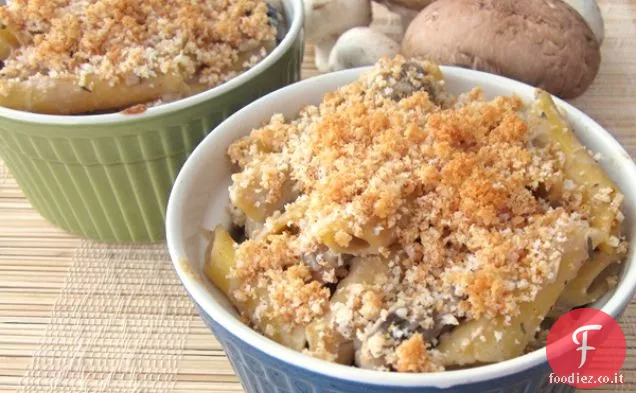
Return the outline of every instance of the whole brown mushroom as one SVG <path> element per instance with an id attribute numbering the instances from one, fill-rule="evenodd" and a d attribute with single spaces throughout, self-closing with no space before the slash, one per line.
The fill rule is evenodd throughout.
<path id="1" fill-rule="evenodd" d="M 560 0 L 438 0 L 422 10 L 409 26 L 401 45 L 401 52 L 406 56 L 421 56 L 442 64 L 456 65 L 504 75 L 544 89 L 562 98 L 573 98 L 583 93 L 595 78 L 600 64 L 600 48 L 592 30 L 576 11 Z"/>

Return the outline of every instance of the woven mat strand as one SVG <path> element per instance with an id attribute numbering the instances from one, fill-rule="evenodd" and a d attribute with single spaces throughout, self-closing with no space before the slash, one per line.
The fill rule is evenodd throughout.
<path id="1" fill-rule="evenodd" d="M 2 186 L 6 181 L 9 176 L 9 174 L 8 169 L 7 169 L 5 164 L 0 160 L 0 186 Z"/>
<path id="2" fill-rule="evenodd" d="M 32 210 L 0 161 L 0 293 L 0 392 L 101 392 L 130 393 L 241 392 L 241 387 L 219 345 L 198 317 L 174 274 L 164 246 L 114 246 L 79 240 L 51 227 Z M 633 156 L 636 152 L 636 133 L 631 132 L 636 123 L 636 115 L 633 110 L 636 66 L 636 0 L 605 0 L 602 4 L 607 26 L 607 38 L 603 48 L 604 63 L 597 82 L 586 95 L 575 103 L 615 133 Z M 603 387 L 597 391 L 636 391 L 636 304 L 632 304 L 621 320 L 628 342 L 628 355 L 623 370 L 627 384 Z M 307 50 L 303 77 L 316 75 L 311 50 Z M 393 20 L 386 19 L 376 22 L 385 32 L 394 29 Z M 13 300 L 3 302 L 2 292 Z"/>
<path id="3" fill-rule="evenodd" d="M 101 245 L 90 241 L 83 241 L 77 250 L 63 287 L 53 308 L 52 315 L 39 350 L 34 355 L 33 360 L 20 384 L 20 392 L 69 391 L 94 392 L 167 392 L 172 390 L 193 314 L 193 306 L 181 287 L 171 266 L 167 252 L 163 246 L 138 246 L 118 247 Z"/>

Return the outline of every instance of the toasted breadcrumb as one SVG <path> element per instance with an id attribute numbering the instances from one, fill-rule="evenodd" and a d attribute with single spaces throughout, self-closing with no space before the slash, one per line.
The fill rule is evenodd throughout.
<path id="1" fill-rule="evenodd" d="M 230 189 L 233 197 L 267 190 L 278 195 L 280 181 L 267 184 L 262 174 L 269 171 L 284 174 L 301 196 L 284 206 L 282 215 L 289 218 L 284 228 L 277 224 L 282 214 L 272 214 L 256 239 L 246 241 L 237 249 L 237 266 L 233 274 L 244 282 L 241 298 L 254 298 L 271 305 L 272 311 L 297 324 L 327 315 L 335 336 L 361 343 L 358 361 L 365 367 L 411 372 L 436 371 L 444 368 L 431 347 L 442 330 L 468 320 L 503 316 L 507 324 L 519 313 L 519 305 L 533 301 L 542 287 L 555 280 L 570 236 L 587 232 L 589 207 L 581 202 L 580 191 L 564 175 L 565 158 L 554 141 L 538 141 L 534 129 L 528 129 L 527 110 L 518 98 L 505 96 L 486 101 L 478 88 L 457 98 L 450 95 L 433 64 L 399 58 L 383 59 L 374 69 L 361 75 L 358 80 L 325 95 L 320 105 L 306 107 L 291 121 L 277 114 L 268 123 L 232 144 L 227 154 L 241 169 Z M 306 253 L 320 254 L 327 243 L 357 257 L 353 263 L 365 263 L 365 258 L 382 258 L 387 271 L 375 275 L 371 281 L 349 286 L 348 298 L 325 307 L 329 297 L 305 272 L 295 281 L 289 279 L 289 267 L 304 266 Z M 272 286 L 267 299 L 249 291 L 264 279 Z M 556 187 L 568 196 L 557 202 L 548 198 L 549 192 Z M 324 344 L 312 353 L 322 358 L 335 359 Z M 605 200 L 611 195 L 602 189 L 598 196 Z M 494 334 L 500 341 L 503 333 L 498 331 Z M 624 244 L 612 238 L 611 244 Z"/>
<path id="2" fill-rule="evenodd" d="M 4 80 L 20 81 L 45 77 L 51 79 L 74 77 L 81 86 L 89 75 L 112 83 L 134 83 L 138 80 L 169 74 L 177 75 L 187 82 L 213 88 L 263 57 L 262 48 L 274 43 L 276 32 L 268 17 L 268 4 L 262 0 L 229 0 L 217 1 L 195 0 L 146 0 L 15 0 L 0 8 L 0 21 L 16 35 L 21 45 L 5 60 L 0 75 Z M 241 59 L 247 52 L 254 58 Z"/>
<path id="3" fill-rule="evenodd" d="M 401 343 L 395 350 L 395 369 L 399 372 L 426 372 L 441 371 L 444 369 L 432 361 L 430 353 L 428 350 L 429 345 L 424 341 L 421 334 L 417 333 Z"/>

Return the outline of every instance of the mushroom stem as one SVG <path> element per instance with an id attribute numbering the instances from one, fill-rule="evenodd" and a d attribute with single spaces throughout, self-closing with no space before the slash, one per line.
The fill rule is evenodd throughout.
<path id="1" fill-rule="evenodd" d="M 400 29 L 401 29 L 399 37 L 392 35 L 390 37 L 400 43 L 409 25 L 418 14 L 421 11 L 432 3 L 437 0 L 375 0 L 382 4 L 393 14 L 400 18 Z"/>
<path id="2" fill-rule="evenodd" d="M 398 42 L 401 41 L 405 34 L 406 30 L 410 24 L 420 11 L 412 9 L 402 6 L 393 4 L 388 6 L 389 10 L 395 14 L 400 17 L 400 26 L 401 30 Z"/>
<path id="3" fill-rule="evenodd" d="M 328 61 L 331 50 L 339 36 L 344 32 L 349 29 L 356 26 L 368 26 L 372 19 L 371 0 L 304 0 L 304 26 L 305 36 L 307 40 L 314 43 L 315 47 L 315 62 L 316 66 L 320 72 L 324 72 L 328 70 Z"/>
<path id="4" fill-rule="evenodd" d="M 334 35 L 325 37 L 321 40 L 314 43 L 314 47 L 315 65 L 319 72 L 323 73 L 329 71 L 329 60 L 330 54 L 337 41 L 338 37 L 339 36 Z"/>

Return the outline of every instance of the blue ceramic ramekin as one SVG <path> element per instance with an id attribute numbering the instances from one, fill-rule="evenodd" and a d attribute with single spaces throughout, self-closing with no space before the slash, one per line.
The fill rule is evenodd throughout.
<path id="1" fill-rule="evenodd" d="M 206 231 L 218 225 L 230 225 L 227 207 L 229 203 L 228 188 L 233 168 L 226 156 L 227 147 L 236 139 L 247 134 L 275 113 L 283 113 L 287 118 L 295 116 L 303 105 L 319 103 L 325 93 L 354 80 L 362 70 L 358 69 L 328 74 L 300 82 L 272 93 L 252 103 L 229 118 L 210 133 L 191 155 L 178 176 L 169 199 L 166 230 L 169 249 L 176 271 L 203 318 L 224 348 L 247 393 L 362 393 L 382 392 L 393 393 L 433 393 L 443 391 L 462 393 L 489 393 L 572 392 L 574 387 L 550 384 L 550 368 L 543 348 L 517 358 L 495 364 L 460 370 L 423 374 L 405 374 L 374 371 L 339 365 L 316 359 L 284 347 L 264 337 L 241 322 L 229 301 L 200 274 L 208 241 Z M 561 100 L 555 99 L 558 106 L 563 110 L 582 142 L 603 157 L 600 163 L 625 194 L 624 212 L 628 241 L 634 245 L 636 241 L 636 164 L 611 135 L 587 116 Z M 527 102 L 534 98 L 534 88 L 499 76 L 451 67 L 442 67 L 449 91 L 458 93 L 479 85 L 489 97 L 515 94 Z M 632 246 L 617 288 L 593 305 L 617 318 L 628 306 L 636 287 L 636 263 Z"/>

